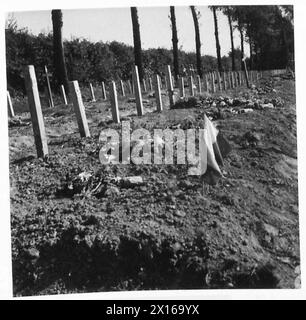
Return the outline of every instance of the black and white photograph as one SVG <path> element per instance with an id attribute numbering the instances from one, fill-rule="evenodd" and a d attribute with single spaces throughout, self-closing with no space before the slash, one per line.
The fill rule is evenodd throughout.
<path id="1" fill-rule="evenodd" d="M 183 291 L 211 292 L 227 290 L 234 293 L 241 290 L 288 289 L 294 294 L 301 290 L 301 210 L 299 205 L 296 72 L 297 72 L 295 4 L 226 4 L 176 1 L 142 6 L 138 0 L 138 6 L 132 2 L 121 2 L 121 6 L 79 7 L 67 4 L 63 7 L 31 8 L 24 10 L 6 10 L 3 58 L 5 83 L 1 92 L 6 96 L 6 108 L 2 107 L 1 126 L 6 137 L 3 154 L 7 159 L 8 199 L 6 217 L 10 240 L 11 297 L 15 298 L 112 292 Z"/>

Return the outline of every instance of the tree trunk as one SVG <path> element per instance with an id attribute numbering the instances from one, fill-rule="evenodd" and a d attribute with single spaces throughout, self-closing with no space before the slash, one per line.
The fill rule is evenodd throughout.
<path id="1" fill-rule="evenodd" d="M 62 35 L 62 25 L 63 27 L 62 10 L 52 10 L 51 14 L 52 18 L 53 30 L 53 52 L 54 64 L 55 78 L 55 82 L 58 88 L 60 85 L 64 85 L 66 92 L 69 92 L 68 81 L 67 71 L 65 63 L 64 51 Z"/>
<path id="2" fill-rule="evenodd" d="M 212 8 L 214 19 L 215 32 L 216 48 L 217 56 L 218 68 L 219 72 L 221 72 L 223 71 L 221 59 L 221 52 L 219 39 L 218 28 L 218 22 L 216 12 L 216 8 L 214 5 Z"/>
<path id="3" fill-rule="evenodd" d="M 135 61 L 135 65 L 137 65 L 139 74 L 139 78 L 141 82 L 143 79 L 143 75 L 142 56 L 141 43 L 140 32 L 140 28 L 138 19 L 138 15 L 137 8 L 135 7 L 131 7 L 131 14 L 133 30 L 134 50 Z"/>
<path id="4" fill-rule="evenodd" d="M 201 48 L 200 35 L 199 28 L 198 17 L 194 6 L 190 6 L 194 23 L 195 31 L 196 52 L 197 70 L 199 76 L 202 77 L 202 69 L 201 52 Z"/>
<path id="5" fill-rule="evenodd" d="M 244 68 L 243 60 L 244 58 L 244 36 L 243 31 L 241 27 L 239 27 L 240 36 L 241 42 L 241 70 L 245 69 Z"/>
<path id="6" fill-rule="evenodd" d="M 179 72 L 179 68 L 178 49 L 178 43 L 177 30 L 176 23 L 175 8 L 174 6 L 170 6 L 170 16 L 172 28 L 172 35 L 173 53 L 173 58 L 174 74 L 176 82 L 178 80 Z"/>
<path id="7" fill-rule="evenodd" d="M 230 29 L 231 48 L 232 55 L 231 59 L 232 57 L 232 70 L 234 71 L 236 70 L 235 61 L 235 53 L 234 55 L 235 51 L 234 46 L 233 29 L 231 16 L 228 12 L 228 21 Z"/>

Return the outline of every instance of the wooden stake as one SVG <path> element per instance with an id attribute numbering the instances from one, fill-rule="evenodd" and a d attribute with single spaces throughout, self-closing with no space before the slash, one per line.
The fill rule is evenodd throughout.
<path id="1" fill-rule="evenodd" d="M 203 83 L 204 81 L 204 90 L 207 92 L 209 92 L 209 86 L 207 76 L 205 73 L 203 77 L 204 78 Z"/>
<path id="2" fill-rule="evenodd" d="M 125 96 L 125 92 L 123 82 L 121 79 L 120 82 L 121 94 L 124 98 Z"/>
<path id="3" fill-rule="evenodd" d="M 153 89 L 152 80 L 150 76 L 149 79 L 149 90 L 152 91 L 153 91 Z"/>
<path id="4" fill-rule="evenodd" d="M 116 85 L 114 81 L 112 81 L 110 85 L 110 97 L 112 113 L 113 121 L 116 123 L 120 123 L 119 111 L 118 104 L 117 94 Z"/>
<path id="5" fill-rule="evenodd" d="M 184 83 L 184 79 L 185 78 L 181 77 L 179 79 L 179 87 L 180 97 L 183 98 L 185 97 L 185 92 Z"/>
<path id="6" fill-rule="evenodd" d="M 44 87 L 44 94 L 47 105 L 49 108 L 52 108 L 51 102 L 49 97 L 48 88 L 46 87 Z"/>
<path id="7" fill-rule="evenodd" d="M 197 80 L 197 88 L 198 94 L 201 94 L 202 92 L 201 83 L 201 79 L 199 75 L 196 76 Z"/>
<path id="8" fill-rule="evenodd" d="M 11 99 L 9 91 L 7 91 L 7 99 L 8 111 L 9 117 L 15 117 L 15 115 Z"/>
<path id="9" fill-rule="evenodd" d="M 49 74 L 46 66 L 43 68 L 45 69 L 45 73 L 47 85 L 48 92 L 50 104 L 52 108 L 54 108 L 54 104 L 52 94 L 50 82 L 49 78 Z"/>
<path id="10" fill-rule="evenodd" d="M 95 96 L 92 84 L 90 83 L 89 82 L 91 96 L 92 100 L 90 101 L 95 102 L 96 102 Z"/>
<path id="11" fill-rule="evenodd" d="M 73 102 L 74 109 L 77 119 L 77 121 L 81 137 L 90 137 L 90 134 L 86 117 L 84 105 L 82 99 L 81 92 L 79 86 L 78 81 L 70 81 L 69 84 L 71 98 L 72 104 Z"/>
<path id="12" fill-rule="evenodd" d="M 213 72 L 211 75 L 211 82 L 212 86 L 211 89 L 212 93 L 215 93 L 216 92 L 215 81 L 215 76 Z"/>
<path id="13" fill-rule="evenodd" d="M 189 76 L 189 90 L 190 96 L 194 96 L 194 89 L 193 85 L 194 87 L 193 81 L 193 77 L 191 76 Z"/>
<path id="14" fill-rule="evenodd" d="M 107 99 L 106 94 L 105 87 L 105 83 L 103 82 L 101 83 L 102 89 L 102 99 L 105 100 Z"/>
<path id="15" fill-rule="evenodd" d="M 143 115 L 143 106 L 141 90 L 139 79 L 138 69 L 137 65 L 135 65 L 133 71 L 133 80 L 135 96 L 136 100 L 136 105 L 138 117 Z"/>
<path id="16" fill-rule="evenodd" d="M 246 64 L 246 62 L 247 61 L 243 60 L 244 69 L 244 73 L 247 87 L 250 88 L 250 86 L 248 72 Z"/>
<path id="17" fill-rule="evenodd" d="M 228 73 L 224 72 L 222 74 L 223 85 L 223 89 L 226 90 L 227 90 L 227 84 L 226 80 L 228 80 L 226 78 L 227 74 Z"/>
<path id="18" fill-rule="evenodd" d="M 63 85 L 60 86 L 62 100 L 65 105 L 68 105 L 66 96 L 65 89 Z"/>
<path id="19" fill-rule="evenodd" d="M 133 95 L 135 91 L 134 88 L 133 78 L 131 82 L 130 81 L 131 85 L 131 91 Z"/>
<path id="20" fill-rule="evenodd" d="M 221 91 L 222 91 L 222 85 L 221 80 L 220 73 L 221 72 L 217 71 L 217 76 L 218 86 L 218 90 Z"/>
<path id="21" fill-rule="evenodd" d="M 167 86 L 169 99 L 170 109 L 174 104 L 174 93 L 172 80 L 171 69 L 169 64 L 166 68 L 166 74 Z"/>
<path id="22" fill-rule="evenodd" d="M 155 77 L 154 86 L 155 84 L 155 95 L 157 106 L 157 111 L 160 112 L 163 110 L 163 107 L 161 95 L 160 80 L 160 78 L 158 74 L 156 74 Z"/>
<path id="23" fill-rule="evenodd" d="M 142 81 L 143 87 L 143 91 L 144 93 L 147 92 L 146 82 L 144 78 Z"/>
<path id="24" fill-rule="evenodd" d="M 48 148 L 43 117 L 42 113 L 40 100 L 39 97 L 39 93 L 38 89 L 34 66 L 30 65 L 24 68 L 25 84 L 31 117 L 35 143 L 38 157 L 45 157 L 48 153 Z"/>

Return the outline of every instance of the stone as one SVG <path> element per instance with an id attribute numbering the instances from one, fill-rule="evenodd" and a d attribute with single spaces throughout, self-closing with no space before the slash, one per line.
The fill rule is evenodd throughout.
<path id="1" fill-rule="evenodd" d="M 274 107 L 275 106 L 271 103 L 265 103 L 267 104 L 262 104 L 259 106 L 263 109 L 273 109 Z"/>
<path id="2" fill-rule="evenodd" d="M 181 210 L 177 210 L 173 213 L 177 216 L 180 217 L 185 217 L 186 215 L 187 214 L 183 211 Z"/>
<path id="3" fill-rule="evenodd" d="M 245 109 L 239 110 L 239 113 L 250 113 L 254 111 L 253 109 L 247 108 Z"/>
<path id="4" fill-rule="evenodd" d="M 145 182 L 143 182 L 143 178 L 140 176 L 129 176 L 131 177 L 126 177 L 122 179 L 122 183 L 127 186 L 134 186 L 141 185 Z"/>
<path id="5" fill-rule="evenodd" d="M 269 224 L 264 223 L 263 225 L 264 231 L 268 234 L 272 236 L 278 236 L 279 232 L 279 230 L 273 226 Z"/>
<path id="6" fill-rule="evenodd" d="M 31 249 L 27 249 L 26 252 L 27 256 L 32 259 L 38 259 L 40 255 L 39 249 L 38 251 L 36 248 L 29 248 Z"/>

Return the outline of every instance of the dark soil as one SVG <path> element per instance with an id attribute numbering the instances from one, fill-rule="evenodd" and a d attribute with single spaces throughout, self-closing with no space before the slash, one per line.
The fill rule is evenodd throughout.
<path id="1" fill-rule="evenodd" d="M 233 149 L 224 161 L 223 176 L 215 186 L 203 185 L 200 177 L 187 175 L 187 165 L 102 165 L 99 160 L 99 134 L 103 128 L 121 129 L 120 125 L 112 123 L 109 102 L 98 101 L 94 103 L 84 102 L 92 138 L 80 138 L 72 105 L 43 110 L 50 154 L 46 159 L 37 159 L 29 113 L 24 104 L 17 115 L 18 121 L 12 121 L 9 129 L 13 279 L 15 296 L 114 290 L 242 288 L 293 288 L 297 286 L 297 270 L 300 263 L 297 168 L 295 95 L 295 80 L 276 78 L 264 78 L 252 89 L 240 88 L 201 97 L 171 110 L 167 106 L 167 96 L 163 95 L 165 110 L 160 114 L 156 112 L 155 100 L 145 95 L 148 103 L 144 104 L 145 116 L 137 118 L 135 104 L 121 98 L 119 104 L 121 119 L 130 120 L 132 129 L 142 127 L 152 131 L 156 128 L 193 128 L 203 126 L 204 111 L 229 141 Z M 144 184 L 134 185 L 119 183 L 117 177 L 123 178 L 129 176 L 141 176 Z M 272 103 L 273 108 L 261 108 L 260 103 Z M 243 112 L 251 108 L 253 112 Z M 230 102 L 228 98 L 237 98 Z"/>

